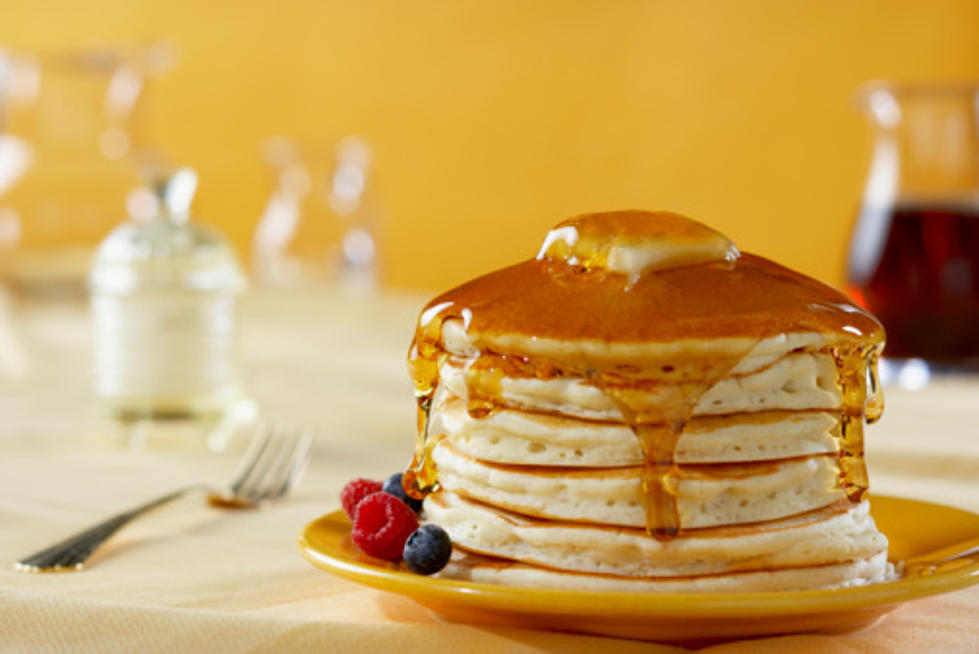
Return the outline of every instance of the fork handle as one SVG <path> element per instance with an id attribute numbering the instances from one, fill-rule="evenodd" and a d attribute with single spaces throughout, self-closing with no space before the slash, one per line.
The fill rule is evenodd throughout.
<path id="1" fill-rule="evenodd" d="M 91 555 L 115 533 L 135 519 L 157 508 L 175 500 L 193 491 L 201 490 L 205 487 L 194 485 L 177 490 L 115 515 L 66 539 L 37 552 L 18 561 L 13 567 L 18 570 L 32 572 L 80 570 Z"/>

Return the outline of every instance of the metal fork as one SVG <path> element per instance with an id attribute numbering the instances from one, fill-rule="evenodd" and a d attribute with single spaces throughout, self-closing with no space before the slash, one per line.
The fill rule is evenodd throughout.
<path id="1" fill-rule="evenodd" d="M 222 489 L 206 484 L 197 484 L 180 489 L 113 516 L 85 530 L 16 562 L 14 568 L 21 571 L 32 572 L 81 570 L 91 555 L 113 535 L 130 522 L 154 509 L 193 492 L 204 492 L 212 505 L 229 508 L 250 508 L 281 497 L 301 479 L 310 455 L 313 434 L 307 430 L 294 430 L 284 434 L 279 430 L 264 426 L 257 434 L 242 457 L 235 475 L 227 488 Z"/>

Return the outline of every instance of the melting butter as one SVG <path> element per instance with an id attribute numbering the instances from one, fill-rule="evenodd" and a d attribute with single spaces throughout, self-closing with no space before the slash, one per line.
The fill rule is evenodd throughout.
<path id="1" fill-rule="evenodd" d="M 632 211 L 585 214 L 563 221 L 548 233 L 536 258 L 540 260 L 564 260 L 568 265 L 603 270 L 624 275 L 633 280 L 648 272 L 718 261 L 734 262 L 741 255 L 733 242 L 719 232 L 684 216 L 669 212 Z"/>

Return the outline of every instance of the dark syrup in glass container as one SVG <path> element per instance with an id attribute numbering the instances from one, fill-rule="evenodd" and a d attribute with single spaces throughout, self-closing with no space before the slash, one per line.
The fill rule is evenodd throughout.
<path id="1" fill-rule="evenodd" d="M 880 319 L 887 332 L 886 355 L 898 358 L 922 358 L 936 363 L 961 364 L 970 361 L 979 362 L 979 203 L 929 203 L 904 201 L 877 216 L 878 229 L 854 233 L 853 249 L 877 264 L 865 267 L 861 274 L 851 263 L 848 278 L 850 294 Z"/>

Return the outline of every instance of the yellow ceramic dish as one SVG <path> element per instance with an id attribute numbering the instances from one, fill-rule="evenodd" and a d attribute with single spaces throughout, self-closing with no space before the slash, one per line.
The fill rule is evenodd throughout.
<path id="1" fill-rule="evenodd" d="M 298 541 L 304 557 L 319 568 L 365 585 L 407 596 L 449 620 L 692 644 L 728 639 L 801 632 L 844 632 L 864 627 L 905 601 L 959 589 L 979 582 L 979 514 L 927 502 L 883 496 L 872 498 L 872 512 L 881 530 L 889 537 L 891 559 L 904 562 L 906 574 L 896 581 L 859 587 L 802 591 L 704 594 L 667 594 L 529 589 L 429 578 L 406 572 L 400 565 L 377 560 L 360 553 L 349 539 L 350 523 L 341 511 L 332 512 L 306 525 Z"/>

